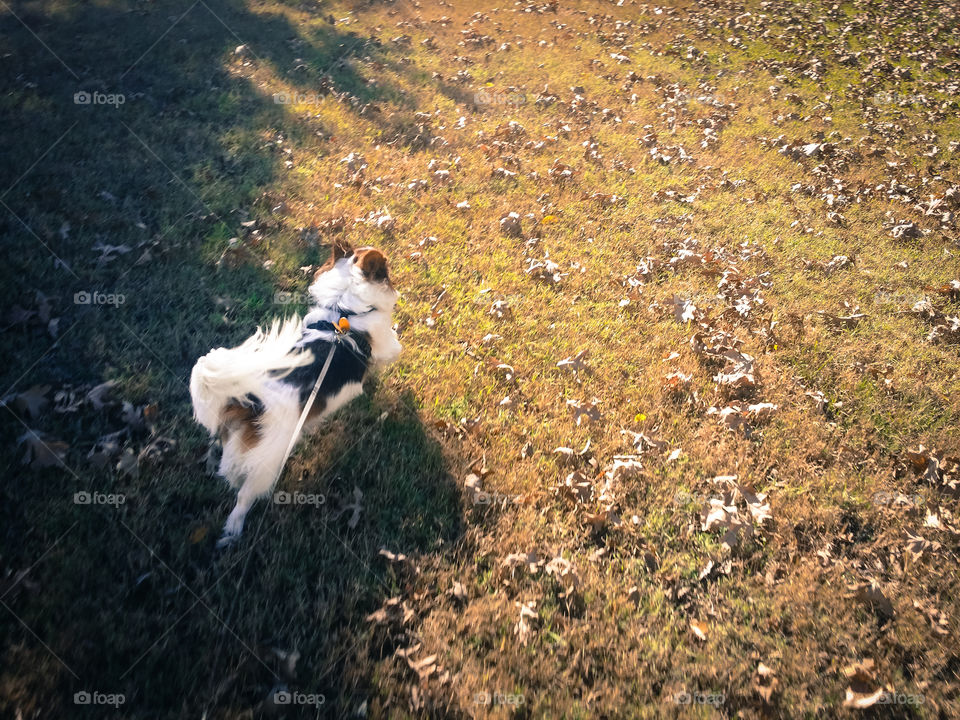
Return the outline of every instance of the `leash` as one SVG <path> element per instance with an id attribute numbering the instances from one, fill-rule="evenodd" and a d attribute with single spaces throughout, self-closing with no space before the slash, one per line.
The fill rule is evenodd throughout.
<path id="1" fill-rule="evenodd" d="M 285 468 L 286 463 L 296 444 L 300 433 L 321 386 L 331 365 L 334 353 L 340 341 L 339 335 L 331 346 L 322 369 L 307 401 L 290 440 L 277 474 L 271 487 L 275 487 Z M 343 316 L 335 327 L 341 336 L 349 330 L 349 321 Z"/>

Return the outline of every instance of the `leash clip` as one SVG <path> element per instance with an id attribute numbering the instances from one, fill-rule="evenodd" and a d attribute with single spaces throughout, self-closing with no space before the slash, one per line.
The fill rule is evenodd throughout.
<path id="1" fill-rule="evenodd" d="M 335 325 L 337 332 L 342 335 L 347 333 L 350 329 L 350 325 L 349 320 L 345 317 L 340 317 L 339 321 Z"/>

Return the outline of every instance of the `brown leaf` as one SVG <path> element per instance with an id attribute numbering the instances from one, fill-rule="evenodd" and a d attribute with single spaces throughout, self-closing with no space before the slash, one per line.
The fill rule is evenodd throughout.
<path id="1" fill-rule="evenodd" d="M 586 348 L 572 357 L 565 358 L 557 363 L 558 368 L 570 370 L 575 374 L 586 368 L 585 357 L 587 352 Z"/>
<path id="2" fill-rule="evenodd" d="M 939 542 L 930 541 L 918 535 L 915 535 L 907 531 L 904 546 L 905 552 L 915 561 L 919 560 L 925 551 L 931 553 L 939 551 L 941 546 Z"/>
<path id="3" fill-rule="evenodd" d="M 577 470 L 570 473 L 561 485 L 557 486 L 556 490 L 561 496 L 566 497 L 578 503 L 588 503 L 592 499 L 593 493 L 593 486 L 587 477 Z"/>
<path id="4" fill-rule="evenodd" d="M 65 466 L 64 459 L 70 448 L 68 443 L 58 440 L 49 438 L 33 430 L 29 430 L 17 439 L 17 445 L 25 445 L 26 451 L 21 461 L 22 464 L 29 464 L 31 469 L 37 470 L 49 467 Z"/>
<path id="5" fill-rule="evenodd" d="M 86 400 L 91 403 L 94 409 L 98 411 L 114 403 L 109 397 L 111 392 L 118 384 L 114 381 L 107 381 L 96 386 L 89 391 L 86 396 Z"/>
<path id="6" fill-rule="evenodd" d="M 597 406 L 598 400 L 596 397 L 589 403 L 573 400 L 568 400 L 566 404 L 572 411 L 576 420 L 577 427 L 581 425 L 585 419 L 590 422 L 595 422 L 601 420 L 602 416 Z"/>
<path id="7" fill-rule="evenodd" d="M 774 670 L 762 662 L 760 662 L 755 673 L 753 680 L 753 687 L 766 704 L 770 704 L 771 700 L 779 685 L 779 681 Z"/>
<path id="8" fill-rule="evenodd" d="M 428 678 L 437 668 L 436 661 L 438 656 L 434 654 L 415 661 L 407 657 L 407 661 L 410 668 L 417 672 L 420 680 L 422 681 Z"/>
<path id="9" fill-rule="evenodd" d="M 708 629 L 706 625 L 696 620 L 691 620 L 689 625 L 691 630 L 696 638 L 701 641 L 706 641 Z"/>
<path id="10" fill-rule="evenodd" d="M 413 618 L 414 614 L 407 604 L 400 596 L 387 599 L 380 608 L 366 617 L 367 621 L 378 625 L 383 624 L 390 624 L 400 626 L 408 624 Z"/>
<path id="11" fill-rule="evenodd" d="M 519 214 L 515 212 L 511 212 L 500 218 L 499 224 L 501 233 L 511 237 L 522 237 L 522 232 L 521 219 Z"/>
<path id="12" fill-rule="evenodd" d="M 892 618 L 894 615 L 894 609 L 892 603 L 884 594 L 879 584 L 874 581 L 862 584 L 856 588 L 855 597 L 862 602 L 869 606 L 883 618 Z"/>
<path id="13" fill-rule="evenodd" d="M 13 402 L 14 406 L 19 410 L 27 415 L 32 419 L 37 419 L 49 403 L 45 395 L 51 390 L 51 385 L 35 385 L 24 392 L 16 395 Z"/>
<path id="14" fill-rule="evenodd" d="M 593 532 L 600 532 L 608 526 L 615 528 L 620 526 L 622 522 L 619 516 L 612 510 L 604 510 L 597 513 L 592 513 L 588 512 L 584 514 L 584 518 L 587 523 L 592 526 Z"/>
<path id="15" fill-rule="evenodd" d="M 199 526 L 192 531 L 189 537 L 189 542 L 194 545 L 199 543 L 203 541 L 206 537 L 208 533 L 209 529 L 205 526 Z"/>
<path id="16" fill-rule="evenodd" d="M 539 616 L 536 610 L 536 601 L 530 601 L 525 603 L 515 602 L 520 609 L 519 619 L 514 628 L 514 633 L 522 645 L 527 645 L 531 637 L 533 629 L 539 622 Z"/>
<path id="17" fill-rule="evenodd" d="M 468 594 L 466 588 L 460 581 L 456 581 L 448 592 L 453 598 L 459 602 L 464 603 L 468 600 Z"/>
<path id="18" fill-rule="evenodd" d="M 884 696 L 884 689 L 877 684 L 873 677 L 874 662 L 871 658 L 862 662 L 851 665 L 843 669 L 843 673 L 848 679 L 850 684 L 846 690 L 844 706 L 860 709 L 868 708 L 876 704 Z"/>

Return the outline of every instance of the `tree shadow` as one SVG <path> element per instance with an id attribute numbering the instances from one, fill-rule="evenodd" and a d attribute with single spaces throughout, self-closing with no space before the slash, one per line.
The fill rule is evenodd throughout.
<path id="1" fill-rule="evenodd" d="M 0 13 L 0 32 L 7 41 L 0 76 L 7 91 L 0 100 L 0 142 L 12 152 L 0 169 L 0 228 L 10 259 L 0 267 L 0 308 L 21 307 L 17 322 L 3 322 L 0 382 L 18 392 L 34 383 L 88 387 L 107 378 L 123 378 L 125 399 L 158 407 L 165 431 L 179 444 L 165 464 L 132 477 L 89 467 L 83 456 L 114 419 L 89 409 L 31 417 L 1 408 L 2 427 L 14 438 L 29 424 L 69 442 L 64 468 L 44 469 L 2 486 L 3 602 L 0 612 L 0 715 L 97 716 L 103 707 L 74 704 L 74 693 L 123 694 L 122 717 L 234 717 L 263 708 L 264 698 L 282 686 L 327 696 L 320 713 L 341 717 L 357 688 L 374 682 L 367 664 L 351 661 L 374 651 L 366 616 L 407 587 L 400 571 L 378 555 L 381 545 L 412 556 L 442 553 L 460 537 L 462 508 L 442 450 L 421 422 L 412 397 L 381 407 L 383 391 L 345 410 L 294 461 L 300 475 L 289 472 L 280 487 L 324 495 L 325 504 L 287 507 L 263 503 L 252 513 L 244 545 L 221 555 L 212 546 L 232 499 L 226 488 L 203 473 L 203 439 L 191 420 L 186 381 L 194 360 L 212 347 L 236 343 L 283 308 L 272 307 L 273 276 L 258 263 L 215 267 L 233 237 L 248 239 L 250 221 L 264 238 L 291 232 L 271 214 L 270 186 L 285 173 L 278 130 L 301 127 L 269 88 L 256 87 L 234 70 L 245 62 L 268 64 L 277 77 L 304 92 L 349 93 L 358 114 L 368 102 L 402 103 L 402 94 L 382 84 L 371 85 L 350 65 L 349 54 L 369 48 L 370 40 L 329 23 L 306 37 L 280 13 L 253 12 L 240 0 L 185 1 L 159 7 L 136 1 L 75 5 L 16 1 Z M 121 506 L 77 505 L 74 492 L 99 489 L 126 497 Z M 76 301 L 76 294 L 101 291 L 125 297 L 119 306 Z M 323 259 L 323 250 L 303 246 L 294 261 L 303 265 Z M 0 453 L 8 467 L 20 462 L 21 450 L 9 444 Z M 37 290 L 50 299 L 52 319 L 37 311 Z M 355 487 L 363 494 L 357 524 L 351 528 Z M 301 653 L 295 672 L 286 652 Z"/>

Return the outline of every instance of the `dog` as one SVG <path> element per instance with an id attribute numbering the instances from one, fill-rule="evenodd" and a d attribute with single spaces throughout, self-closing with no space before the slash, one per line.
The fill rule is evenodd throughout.
<path id="1" fill-rule="evenodd" d="M 301 322 L 296 316 L 257 332 L 237 348 L 216 348 L 198 360 L 191 373 L 190 389 L 195 419 L 223 446 L 218 473 L 238 492 L 236 504 L 225 523 L 220 545 L 228 544 L 241 536 L 246 515 L 256 500 L 269 494 L 280 475 L 304 409 L 332 352 L 328 367 L 303 426 L 307 432 L 362 393 L 362 382 L 372 368 L 394 362 L 402 349 L 392 325 L 392 312 L 399 296 L 390 279 L 385 254 L 372 247 L 353 248 L 343 241 L 334 244 L 329 259 L 316 273 L 310 288 L 311 309 Z"/>

